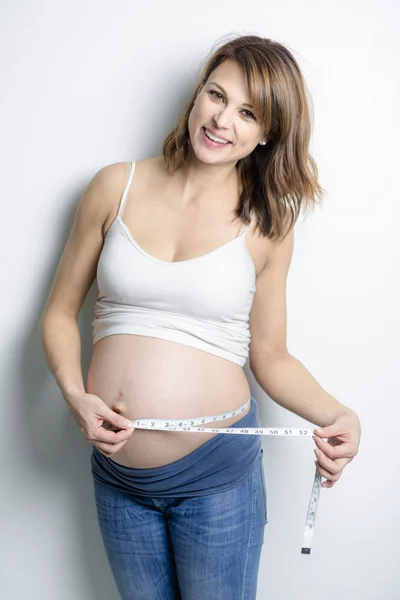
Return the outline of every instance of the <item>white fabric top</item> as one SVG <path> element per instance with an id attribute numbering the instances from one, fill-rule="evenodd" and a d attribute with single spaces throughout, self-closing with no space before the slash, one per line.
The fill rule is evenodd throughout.
<path id="1" fill-rule="evenodd" d="M 256 287 L 256 274 L 254 264 L 245 242 L 245 234 L 253 224 L 253 220 L 242 234 L 206 254 L 188 260 L 168 262 L 153 257 L 140 247 L 121 218 L 122 212 L 135 169 L 133 160 L 127 184 L 124 189 L 117 215 L 107 232 L 97 266 L 98 295 L 94 305 L 93 344 L 106 336 L 118 334 L 135 334 L 160 338 L 194 347 L 232 361 L 241 366 L 245 364 L 248 355 L 250 342 L 249 315 Z"/>

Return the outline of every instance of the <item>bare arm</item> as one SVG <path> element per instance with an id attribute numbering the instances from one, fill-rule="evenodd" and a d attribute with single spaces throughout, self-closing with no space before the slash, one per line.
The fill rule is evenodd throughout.
<path id="1" fill-rule="evenodd" d="M 294 235 L 293 228 L 283 242 L 276 243 L 267 263 L 257 280 L 257 288 L 250 316 L 251 343 L 249 356 L 251 369 L 258 383 L 270 397 L 279 405 L 309 421 L 320 426 L 328 425 L 341 415 L 348 414 L 354 415 L 353 411 L 339 402 L 334 397 L 324 390 L 302 363 L 288 352 L 286 337 L 287 320 L 286 309 L 286 280 L 293 252 Z"/>
<path id="2" fill-rule="evenodd" d="M 41 331 L 42 343 L 47 363 L 65 400 L 80 393 L 85 393 L 85 389 L 83 379 L 81 367 L 81 341 L 77 321 L 72 317 L 53 311 L 42 320 Z"/>
<path id="3" fill-rule="evenodd" d="M 85 391 L 81 367 L 81 343 L 78 325 L 78 315 L 85 298 L 95 278 L 98 259 L 103 245 L 103 228 L 113 202 L 117 204 L 116 193 L 118 186 L 115 181 L 121 178 L 121 164 L 105 166 L 95 174 L 81 197 L 70 234 L 57 268 L 52 287 L 41 318 L 41 339 L 47 363 L 65 399 L 72 394 Z"/>
<path id="4" fill-rule="evenodd" d="M 78 315 L 85 298 L 96 276 L 97 265 L 103 244 L 103 228 L 111 212 L 116 212 L 126 173 L 125 163 L 116 163 L 102 168 L 94 176 L 81 197 L 70 234 L 58 265 L 50 293 L 41 317 L 41 339 L 46 361 L 82 433 L 104 453 L 111 454 L 119 450 L 133 431 L 121 431 L 117 433 L 102 429 L 104 421 L 111 423 L 117 428 L 126 429 L 129 425 L 128 421 L 113 411 L 98 397 L 85 391 L 81 365 L 81 342 L 78 324 Z"/>

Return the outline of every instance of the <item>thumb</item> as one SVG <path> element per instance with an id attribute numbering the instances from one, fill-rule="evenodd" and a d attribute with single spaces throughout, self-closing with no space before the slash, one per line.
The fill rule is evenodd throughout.
<path id="1" fill-rule="evenodd" d="M 107 420 L 118 428 L 123 429 L 136 429 L 132 425 L 130 420 L 129 420 L 115 412 L 108 407 L 106 407 L 104 411 L 104 416 Z"/>
<path id="2" fill-rule="evenodd" d="M 334 423 L 333 425 L 322 428 L 314 429 L 314 434 L 321 438 L 328 438 L 338 434 L 338 430 Z"/>
<path id="3" fill-rule="evenodd" d="M 326 438 L 330 438 L 336 436 L 334 435 L 339 435 L 342 433 L 344 433 L 343 429 L 334 423 L 333 425 L 328 425 L 327 427 L 323 427 L 319 429 L 314 429 L 314 433 L 319 437 Z"/>

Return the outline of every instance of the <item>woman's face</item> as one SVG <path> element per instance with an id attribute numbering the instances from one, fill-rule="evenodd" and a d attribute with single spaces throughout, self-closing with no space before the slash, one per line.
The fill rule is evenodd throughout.
<path id="1" fill-rule="evenodd" d="M 190 138 L 193 150 L 199 160 L 206 163 L 220 163 L 235 162 L 251 153 L 259 142 L 266 140 L 263 129 L 256 119 L 242 69 L 235 60 L 226 60 L 211 73 L 208 80 L 199 93 L 189 117 L 188 125 Z M 229 143 L 215 143 L 208 139 L 204 129 L 218 138 Z"/>

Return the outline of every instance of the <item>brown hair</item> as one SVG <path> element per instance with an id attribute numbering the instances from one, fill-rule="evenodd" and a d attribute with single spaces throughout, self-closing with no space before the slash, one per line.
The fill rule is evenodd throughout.
<path id="1" fill-rule="evenodd" d="M 167 136 L 163 145 L 164 160 L 168 169 L 176 170 L 187 160 L 190 148 L 188 121 L 194 102 L 213 70 L 226 60 L 235 60 L 243 69 L 257 120 L 261 123 L 268 138 L 266 145 L 259 145 L 248 155 L 238 161 L 237 167 L 242 189 L 235 215 L 246 223 L 250 223 L 251 211 L 255 214 L 259 232 L 272 240 L 285 236 L 297 220 L 301 209 L 309 209 L 322 199 L 324 189 L 318 184 L 318 168 L 309 153 L 311 128 L 310 109 L 308 103 L 308 90 L 299 66 L 293 56 L 285 46 L 273 40 L 253 35 L 235 37 L 217 49 L 209 56 L 201 70 L 199 83 L 179 118 L 175 127 Z M 285 223 L 290 224 L 285 233 Z"/>

